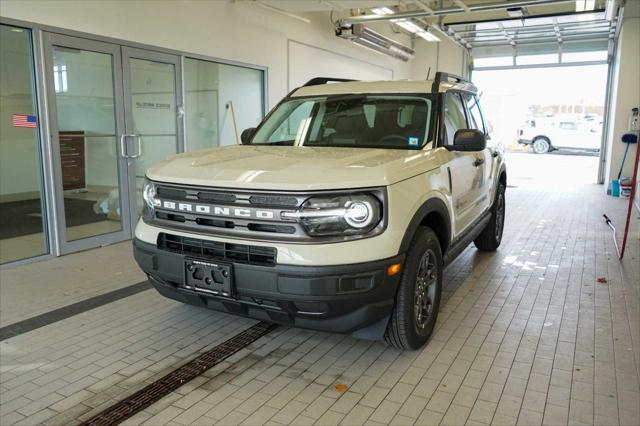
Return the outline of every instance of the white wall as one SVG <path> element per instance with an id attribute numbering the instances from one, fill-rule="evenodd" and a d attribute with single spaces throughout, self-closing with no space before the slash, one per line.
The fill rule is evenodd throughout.
<path id="1" fill-rule="evenodd" d="M 313 76 L 327 76 L 366 79 L 425 79 L 431 66 L 431 79 L 437 69 L 464 75 L 463 49 L 446 39 L 439 43 L 429 43 L 419 38 L 415 42 L 416 58 L 406 63 L 368 50 L 335 36 L 329 13 L 314 13 L 303 15 L 312 20 L 309 24 L 257 7 L 248 2 L 214 1 L 116 1 L 23 0 L 19 1 L 2 1 L 1 15 L 5 17 L 192 53 L 266 67 L 268 71 L 268 108 L 272 107 L 294 86 Z M 3 194 L 37 189 L 38 180 L 33 171 L 35 167 L 21 167 L 28 161 L 35 162 L 34 144 L 20 157 L 24 160 L 11 162 L 23 171 L 24 178 L 11 179 L 11 188 L 2 188 Z M 219 89 L 219 131 L 222 139 L 233 140 L 232 125 L 223 106 L 227 96 Z M 97 131 L 102 129 L 93 128 L 85 113 L 91 110 L 76 107 L 78 114 L 63 114 L 68 117 L 76 117 L 74 122 L 62 123 L 61 129 L 72 130 L 87 129 Z M 370 24 L 375 30 L 409 46 L 412 40 L 406 35 L 392 32 L 389 23 Z M 115 180 L 113 168 L 107 173 L 96 174 L 89 171 L 87 178 L 93 184 L 107 184 Z M 102 153 L 110 158 L 115 155 L 115 144 L 106 144 L 103 139 L 101 144 L 90 144 L 108 150 Z M 256 123 L 244 123 L 241 108 L 250 108 L 250 105 L 236 105 L 240 130 Z M 19 175 L 13 166 L 3 162 L 2 172 L 11 170 L 13 178 Z M 228 81 L 233 81 L 233 75 L 227 75 Z M 100 155 L 87 161 L 99 160 Z M 96 99 L 103 94 L 93 93 Z"/>
<path id="2" fill-rule="evenodd" d="M 289 76 L 288 89 L 290 90 L 303 84 L 313 78 L 319 76 L 338 78 L 349 78 L 369 80 L 393 80 L 394 69 L 380 66 L 316 47 L 289 40 L 288 45 Z M 313 63 L 315 67 L 311 68 L 305 65 Z"/>
<path id="3" fill-rule="evenodd" d="M 313 21 L 309 24 L 254 6 L 247 2 L 209 1 L 120 1 L 106 0 L 95 2 L 22 0 L 2 3 L 2 16 L 34 22 L 142 43 L 236 61 L 266 66 L 269 71 L 269 105 L 273 106 L 287 91 L 288 60 L 287 56 L 288 40 L 293 40 L 391 70 L 395 79 L 412 78 L 424 78 L 426 71 L 423 67 L 415 68 L 414 62 L 434 64 L 438 61 L 446 71 L 462 73 L 462 50 L 448 41 L 441 42 L 439 59 L 435 54 L 435 44 L 417 39 L 418 59 L 407 63 L 367 50 L 335 36 L 328 13 L 316 13 L 304 15 Z M 317 64 L 296 62 L 297 71 L 313 74 Z M 388 34 L 389 24 L 381 23 L 374 26 L 376 30 Z M 395 39 L 406 44 L 411 43 L 406 35 L 390 34 Z"/>
<path id="4" fill-rule="evenodd" d="M 609 124 L 609 129 L 607 145 L 607 161 L 605 169 L 605 185 L 611 180 L 617 178 L 626 145 L 621 142 L 622 135 L 628 131 L 629 120 L 632 108 L 640 106 L 640 2 L 627 2 L 624 12 L 623 20 L 615 62 L 613 74 L 613 86 L 611 106 L 611 118 Z M 630 146 L 622 176 L 632 177 L 633 165 L 638 144 Z"/>
<path id="5" fill-rule="evenodd" d="M 455 43 L 446 38 L 441 37 L 441 42 L 437 43 L 429 43 L 418 40 L 417 54 L 415 59 L 411 63 L 411 67 L 410 78 L 418 80 L 425 79 L 431 67 L 429 78 L 432 80 L 436 71 L 442 71 L 451 73 L 462 76 L 468 76 L 468 70 L 466 65 L 468 56 L 467 52 Z"/>

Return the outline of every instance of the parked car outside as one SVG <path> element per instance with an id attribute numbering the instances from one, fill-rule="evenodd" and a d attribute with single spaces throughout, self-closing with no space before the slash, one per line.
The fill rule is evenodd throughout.
<path id="1" fill-rule="evenodd" d="M 601 145 L 601 135 L 602 121 L 592 116 L 586 116 L 579 119 L 571 117 L 540 117 L 527 120 L 526 124 L 518 131 L 518 143 L 531 146 L 534 153 L 541 154 L 557 150 L 566 150 L 599 152 Z"/>

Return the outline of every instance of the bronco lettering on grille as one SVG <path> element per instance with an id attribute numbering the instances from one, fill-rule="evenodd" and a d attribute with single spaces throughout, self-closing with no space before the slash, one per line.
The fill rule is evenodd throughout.
<path id="1" fill-rule="evenodd" d="M 174 210 L 185 212 L 192 212 L 219 216 L 245 218 L 266 219 L 274 219 L 274 212 L 270 210 L 263 210 L 251 208 L 247 208 L 223 207 L 219 206 L 185 203 L 182 202 L 178 203 L 170 201 L 162 201 L 161 206 L 163 209 Z"/>

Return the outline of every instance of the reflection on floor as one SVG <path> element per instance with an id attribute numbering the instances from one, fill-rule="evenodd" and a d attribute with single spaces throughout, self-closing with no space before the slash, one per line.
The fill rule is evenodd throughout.
<path id="1" fill-rule="evenodd" d="M 47 249 L 44 241 L 44 237 L 42 233 L 38 233 L 12 238 L 0 240 L 0 263 L 5 263 L 46 254 Z M 72 241 L 92 236 L 106 234 L 119 231 L 122 228 L 119 222 L 108 220 L 72 227 L 67 229 L 68 240 Z"/>
<path id="2" fill-rule="evenodd" d="M 43 232 L 43 218 L 40 199 L 38 194 L 18 194 L 2 201 L 0 205 L 2 216 L 0 223 L 0 263 L 5 263 L 46 254 L 47 250 L 46 238 Z M 67 228 L 67 240 L 72 241 L 88 237 L 115 232 L 122 229 L 118 209 L 119 203 L 118 194 L 112 187 L 91 186 L 85 190 L 79 191 L 65 191 L 64 195 L 65 211 L 65 217 Z"/>
<path id="3" fill-rule="evenodd" d="M 0 239 L 0 263 L 5 263 L 46 254 L 47 249 L 43 233 L 39 233 L 35 234 L 25 235 L 19 237 L 4 239 Z"/>

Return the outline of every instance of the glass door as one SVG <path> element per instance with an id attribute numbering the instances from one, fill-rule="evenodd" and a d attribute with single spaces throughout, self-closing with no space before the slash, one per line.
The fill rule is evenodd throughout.
<path id="1" fill-rule="evenodd" d="M 124 129 L 120 47 L 116 45 L 45 32 L 44 38 L 47 93 L 55 188 L 55 212 L 59 238 L 58 242 L 61 254 L 131 238 L 132 223 L 129 211 L 129 180 L 125 153 L 119 142 Z"/>
<path id="2" fill-rule="evenodd" d="M 130 177 L 130 215 L 135 224 L 142 210 L 142 187 L 146 169 L 170 155 L 184 150 L 183 133 L 182 80 L 179 56 L 126 47 L 122 47 L 123 67 L 123 79 L 126 132 L 123 136 L 122 143 L 126 152 Z"/>
<path id="3" fill-rule="evenodd" d="M 42 255 L 48 252 L 48 245 L 46 221 L 47 217 L 42 180 L 43 179 L 39 133 L 41 122 L 38 112 L 35 86 L 33 56 L 31 45 L 31 30 L 8 25 L 0 25 L 0 94 L 0 264 Z"/>

